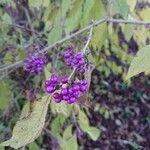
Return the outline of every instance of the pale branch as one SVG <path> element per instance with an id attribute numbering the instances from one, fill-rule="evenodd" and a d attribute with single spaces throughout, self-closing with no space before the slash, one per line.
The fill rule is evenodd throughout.
<path id="1" fill-rule="evenodd" d="M 86 31 L 92 29 L 90 28 L 95 27 L 103 23 L 112 23 L 121 24 L 119 23 L 123 24 L 127 24 L 142 25 L 150 25 L 150 22 L 141 21 L 135 20 L 130 20 L 118 19 L 108 18 L 106 17 L 101 19 L 97 21 L 96 21 L 82 29 L 76 32 L 71 34 L 72 35 L 69 35 L 64 38 L 61 38 L 63 39 L 57 41 L 53 44 L 44 48 L 43 50 L 39 51 L 40 52 L 46 52 L 50 49 L 66 41 L 71 39 L 72 38 L 73 38 L 78 35 Z M 12 64 L 8 65 L 3 68 L 0 68 L 0 72 L 4 71 L 5 70 L 9 69 L 13 67 L 18 67 L 22 65 L 23 61 L 20 61 L 16 62 Z"/>
<path id="2" fill-rule="evenodd" d="M 105 20 L 107 21 L 105 22 L 111 23 L 124 24 L 128 24 L 141 25 L 150 25 L 150 22 L 142 21 L 135 20 L 131 20 L 117 19 L 109 18 Z"/>

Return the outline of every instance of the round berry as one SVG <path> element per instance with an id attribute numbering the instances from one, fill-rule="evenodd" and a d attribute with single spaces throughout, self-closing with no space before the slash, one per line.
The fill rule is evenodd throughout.
<path id="1" fill-rule="evenodd" d="M 85 63 L 84 59 L 82 59 L 79 61 L 79 65 L 84 65 Z"/>
<path id="2" fill-rule="evenodd" d="M 62 77 L 61 79 L 61 83 L 65 84 L 68 83 L 68 78 L 66 77 Z"/>
<path id="3" fill-rule="evenodd" d="M 50 86 L 51 85 L 51 81 L 50 80 L 46 80 L 45 82 L 45 86 Z"/>
<path id="4" fill-rule="evenodd" d="M 51 85 L 51 86 L 46 87 L 46 91 L 49 93 L 53 93 L 55 91 L 55 87 Z"/>
<path id="5" fill-rule="evenodd" d="M 71 86 L 68 90 L 68 91 L 70 95 L 73 94 L 73 88 Z"/>
<path id="6" fill-rule="evenodd" d="M 68 101 L 69 100 L 69 96 L 68 95 L 64 95 L 63 98 L 63 100 Z"/>
<path id="7" fill-rule="evenodd" d="M 85 73 L 85 69 L 84 68 L 80 68 L 79 71 L 82 75 L 83 74 Z"/>
<path id="8" fill-rule="evenodd" d="M 80 86 L 80 91 L 82 92 L 86 92 L 87 88 L 87 86 L 83 85 Z"/>
<path id="9" fill-rule="evenodd" d="M 63 89 L 61 89 L 61 94 L 63 95 L 67 95 L 68 94 L 68 90 L 65 88 Z"/>
<path id="10" fill-rule="evenodd" d="M 60 103 L 61 101 L 61 99 L 59 97 L 58 99 L 54 99 L 54 100 L 56 103 Z"/>
<path id="11" fill-rule="evenodd" d="M 74 85 L 72 89 L 73 89 L 74 92 L 78 91 L 80 88 L 78 84 Z"/>
<path id="12" fill-rule="evenodd" d="M 75 97 L 71 97 L 69 101 L 73 103 L 77 100 L 76 99 Z"/>
<path id="13" fill-rule="evenodd" d="M 60 94 L 58 93 L 54 93 L 53 96 L 54 99 L 59 99 L 60 98 Z"/>
<path id="14" fill-rule="evenodd" d="M 80 97 L 80 93 L 78 92 L 74 92 L 73 95 L 76 99 L 79 99 Z"/>
<path id="15" fill-rule="evenodd" d="M 81 83 L 83 85 L 87 85 L 87 80 L 82 80 Z"/>
<path id="16" fill-rule="evenodd" d="M 65 59 L 66 58 L 70 58 L 71 55 L 67 50 L 64 54 Z"/>

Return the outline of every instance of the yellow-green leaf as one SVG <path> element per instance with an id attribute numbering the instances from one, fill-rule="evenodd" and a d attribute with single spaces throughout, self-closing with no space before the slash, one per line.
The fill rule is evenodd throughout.
<path id="1" fill-rule="evenodd" d="M 32 143 L 30 143 L 29 146 L 29 150 L 40 150 L 40 149 L 36 143 L 34 142 Z"/>
<path id="2" fill-rule="evenodd" d="M 84 4 L 83 12 L 81 22 L 81 27 L 83 27 L 87 25 L 90 21 L 92 21 L 91 15 L 92 16 L 90 13 L 92 9 L 95 2 L 93 1 L 95 0 L 86 0 Z"/>
<path id="3" fill-rule="evenodd" d="M 86 130 L 89 126 L 89 122 L 88 118 L 84 112 L 83 111 L 79 111 L 79 117 L 78 115 L 79 119 L 79 124 L 80 128 L 84 131 L 86 131 Z"/>
<path id="4" fill-rule="evenodd" d="M 13 57 L 11 52 L 9 51 L 5 54 L 4 59 L 4 63 L 7 64 L 11 64 L 13 61 Z"/>
<path id="5" fill-rule="evenodd" d="M 47 7 L 48 6 L 50 1 L 48 0 L 29 0 L 29 6 L 34 7 L 38 7 L 36 8 L 42 7 L 40 6 Z"/>
<path id="6" fill-rule="evenodd" d="M 50 74 L 51 67 L 51 63 L 48 63 L 44 69 L 45 73 L 45 77 L 47 81 L 50 77 L 51 73 Z"/>
<path id="7" fill-rule="evenodd" d="M 62 15 L 64 18 L 69 9 L 70 6 L 71 8 L 72 1 L 70 0 L 62 0 Z"/>
<path id="8" fill-rule="evenodd" d="M 105 24 L 101 25 L 100 25 L 94 29 L 93 35 L 91 40 L 91 44 L 94 49 L 99 48 L 101 48 L 105 41 L 107 36 L 107 25 Z"/>
<path id="9" fill-rule="evenodd" d="M 67 17 L 66 15 L 65 30 L 66 34 L 68 34 L 76 29 L 78 29 L 76 28 L 80 25 L 79 24 L 82 14 L 82 8 L 83 0 L 78 0 L 74 2 L 72 6 L 72 7 L 68 13 Z"/>
<path id="10" fill-rule="evenodd" d="M 149 45 L 147 46 L 146 46 L 141 49 L 137 52 L 137 54 L 133 59 L 129 68 L 129 70 L 127 74 L 126 79 L 128 79 L 140 73 L 145 72 L 147 73 L 150 72 L 150 60 L 149 62 L 150 56 L 150 45 Z"/>
<path id="11" fill-rule="evenodd" d="M 134 11 L 135 6 L 137 2 L 137 0 L 127 0 L 127 2 L 129 6 L 131 12 Z"/>
<path id="12" fill-rule="evenodd" d="M 100 25 L 94 29 L 91 41 L 91 45 L 94 49 L 98 48 L 102 48 L 101 47 L 104 43 L 105 40 L 107 36 L 107 26 L 106 24 L 102 24 Z M 101 0 L 95 0 L 95 2 L 90 12 L 90 19 L 93 20 L 97 20 L 104 17 L 105 15 L 105 11 L 104 6 Z"/>
<path id="13" fill-rule="evenodd" d="M 52 100 L 50 104 L 50 105 L 52 112 L 52 113 L 56 114 L 57 113 L 61 113 L 65 115 L 67 117 L 70 115 L 72 107 L 68 104 L 66 102 L 62 102 L 58 104 L 56 103 Z"/>
<path id="14" fill-rule="evenodd" d="M 92 140 L 96 141 L 100 135 L 100 129 L 99 129 L 95 127 L 89 127 L 86 131 L 91 138 Z"/>
<path id="15" fill-rule="evenodd" d="M 9 88 L 10 88 L 9 84 L 5 83 L 7 82 L 1 81 L 0 82 L 0 109 L 3 110 L 8 106 L 12 97 L 12 94 Z"/>
<path id="16" fill-rule="evenodd" d="M 68 140 L 72 135 L 72 125 L 70 125 L 70 126 L 66 128 L 63 134 L 63 140 Z"/>
<path id="17" fill-rule="evenodd" d="M 61 38 L 62 34 L 62 27 L 60 26 L 55 26 L 52 30 L 48 36 L 48 43 L 49 45 L 52 44 Z"/>
<path id="18" fill-rule="evenodd" d="M 65 150 L 78 150 L 78 148 L 77 139 L 75 135 L 73 136 L 69 139 L 69 140 L 65 142 Z"/>
<path id="19" fill-rule="evenodd" d="M 13 130 L 12 136 L 9 140 L 2 143 L 0 144 L 3 146 L 9 146 L 13 148 L 17 149 L 26 145 L 34 141 L 40 134 L 44 126 L 45 120 L 46 115 L 49 102 L 49 96 L 44 96 L 43 98 L 37 101 L 33 104 L 33 109 L 31 113 L 30 111 L 30 114 L 28 109 L 27 115 L 23 114 L 19 121 L 16 124 Z M 23 111 L 24 113 L 27 111 Z M 25 109 L 27 108 L 26 106 Z M 27 117 L 22 117 L 25 116 Z"/>
<path id="20" fill-rule="evenodd" d="M 123 18 L 127 18 L 128 14 L 128 5 L 126 0 L 115 0 L 114 2 L 118 11 L 118 12 Z"/>

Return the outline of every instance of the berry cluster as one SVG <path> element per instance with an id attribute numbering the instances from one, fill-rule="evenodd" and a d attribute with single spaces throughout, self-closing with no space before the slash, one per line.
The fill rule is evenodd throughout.
<path id="1" fill-rule="evenodd" d="M 72 47 L 69 47 L 67 51 L 65 51 L 64 56 L 66 64 L 66 65 L 72 69 L 76 68 L 76 69 L 80 74 L 84 74 L 85 70 L 86 65 L 87 67 L 87 62 L 85 61 L 85 57 L 81 52 L 75 53 L 75 51 L 73 51 Z"/>
<path id="2" fill-rule="evenodd" d="M 37 51 L 35 55 L 33 52 L 32 52 L 28 50 L 27 53 L 28 57 L 29 58 L 25 59 L 24 64 L 24 69 L 29 72 L 32 73 L 38 73 L 43 71 L 44 70 L 44 66 L 47 62 L 46 57 L 42 54 L 38 52 Z M 37 48 L 35 46 L 34 52 Z"/>
<path id="3" fill-rule="evenodd" d="M 68 77 L 64 76 L 60 78 L 55 74 L 53 74 L 51 75 L 50 79 L 45 81 L 45 88 L 47 92 L 47 93 L 52 94 L 54 99 L 56 103 L 61 103 L 59 102 L 64 101 L 68 103 L 69 104 L 71 104 L 77 101 L 81 96 L 81 94 L 82 94 L 87 91 L 88 85 L 87 80 L 84 79 L 85 68 L 86 69 L 92 69 L 92 64 L 87 62 L 84 54 L 80 52 L 76 53 L 75 52 L 72 47 L 68 47 L 67 51 L 64 52 L 64 56 L 66 64 L 68 67 L 74 70 L 75 68 L 75 72 L 79 73 L 79 74 L 75 74 L 73 81 L 69 78 Z M 80 78 L 79 80 L 78 76 L 79 75 L 80 75 Z M 80 80 L 81 78 L 83 79 L 81 80 Z"/>
<path id="4" fill-rule="evenodd" d="M 69 83 L 69 81 L 67 77 L 62 77 L 60 80 L 57 75 L 53 74 L 52 74 L 50 78 L 50 79 L 45 81 L 45 86 L 47 93 L 52 94 L 53 94 L 53 97 L 56 103 L 60 103 L 63 100 L 67 102 L 69 104 L 71 104 L 77 101 L 80 97 L 82 93 L 86 92 L 87 88 L 87 82 L 86 80 L 82 80 L 79 82 L 73 83 Z"/>

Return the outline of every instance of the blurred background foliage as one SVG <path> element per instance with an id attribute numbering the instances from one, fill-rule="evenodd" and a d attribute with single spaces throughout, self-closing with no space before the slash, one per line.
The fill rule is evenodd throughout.
<path id="1" fill-rule="evenodd" d="M 141 74 L 134 79 L 127 82 L 123 82 L 125 77 L 130 63 L 138 50 L 146 45 L 150 45 L 150 26 L 143 26 L 124 24 L 103 23 L 94 28 L 93 35 L 89 46 L 92 54 L 88 56 L 89 61 L 93 62 L 94 70 L 92 73 L 91 87 L 89 93 L 89 100 L 86 100 L 73 106 L 68 106 L 66 103 L 56 104 L 51 100 L 46 119 L 46 123 L 43 131 L 40 137 L 34 142 L 25 147 L 31 150 L 46 149 L 62 149 L 66 150 L 89 149 L 117 150 L 124 149 L 143 149 L 148 150 L 150 147 L 148 131 L 150 132 L 150 115 L 149 111 L 150 105 L 150 78 Z M 73 33 L 106 16 L 116 18 L 150 21 L 150 0 L 113 0 L 110 6 L 106 0 L 1 0 L 0 5 L 0 69 L 4 66 L 9 65 L 26 58 L 26 49 L 34 44 L 40 45 L 43 49 L 48 46 L 65 37 L 69 36 Z M 29 100 L 29 93 L 32 88 L 40 88 L 40 94 L 43 95 L 43 81 L 48 78 L 52 71 L 69 74 L 64 67 L 62 56 L 63 52 L 68 44 L 72 44 L 75 49 L 81 51 L 87 39 L 88 33 L 87 31 L 48 50 L 47 55 L 49 62 L 45 69 L 44 73 L 34 76 L 23 71 L 22 67 L 16 67 L 0 72 L 0 142 L 9 139 L 13 128 L 17 121 L 23 107 Z M 0 150 L 6 149 L 0 146 Z"/>

